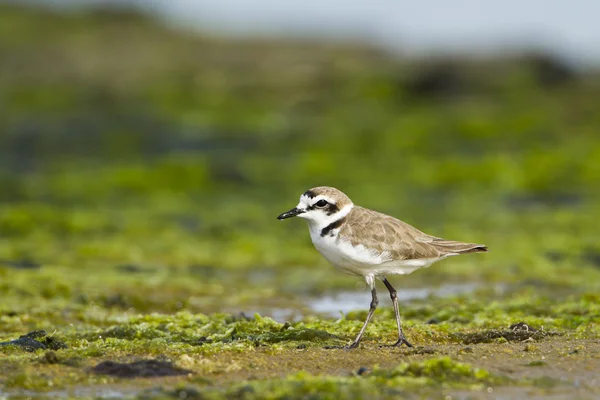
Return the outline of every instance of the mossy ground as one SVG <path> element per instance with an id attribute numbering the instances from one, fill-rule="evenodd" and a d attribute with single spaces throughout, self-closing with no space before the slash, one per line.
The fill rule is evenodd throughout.
<path id="1" fill-rule="evenodd" d="M 130 13 L 50 14 L 35 10 L 0 5 L 0 60 L 0 90 L 0 342 L 8 342 L 37 329 L 69 347 L 28 351 L 18 346 L 0 345 L 0 396 L 103 396 L 196 398 L 353 398 L 530 396 L 583 397 L 598 395 L 600 385 L 593 372 L 600 367 L 600 200 L 600 115 L 596 112 L 600 81 L 596 71 L 578 71 L 543 54 L 484 60 L 399 60 L 365 47 L 291 42 L 227 41 L 171 31 L 144 17 Z M 397 289 L 470 282 L 480 287 L 472 293 L 412 301 L 401 305 L 405 330 L 415 349 L 378 347 L 395 340 L 395 322 L 384 288 L 380 288 L 381 305 L 359 349 L 347 351 L 324 348 L 347 343 L 357 334 L 369 306 L 337 317 L 314 313 L 308 301 L 341 290 L 367 290 L 360 279 L 339 274 L 315 253 L 302 221 L 277 222 L 275 216 L 293 206 L 304 189 L 324 184 L 340 187 L 358 204 L 397 216 L 435 236 L 485 243 L 492 252 L 450 259 L 405 277 L 389 277 Z M 126 363 L 154 358 L 190 374 L 170 377 L 126 378 L 96 373 L 94 368 L 105 361 Z M 521 322 L 538 330 L 531 338 L 508 328 Z M 287 315 L 287 323 L 269 317 Z"/>
<path id="2" fill-rule="evenodd" d="M 279 323 L 267 317 L 224 314 L 202 315 L 185 311 L 169 314 L 141 314 L 95 306 L 74 305 L 57 310 L 2 317 L 5 338 L 13 338 L 26 326 L 49 327 L 54 338 L 69 345 L 68 349 L 27 351 L 15 346 L 4 346 L 1 366 L 5 393 L 23 394 L 25 390 L 52 396 L 58 393 L 78 396 L 112 390 L 126 396 L 160 397 L 165 396 L 177 397 L 180 390 L 210 398 L 230 397 L 251 398 L 296 396 L 320 393 L 323 397 L 386 398 L 401 394 L 409 396 L 419 393 L 451 395 L 458 391 L 501 393 L 516 385 L 525 393 L 562 393 L 571 389 L 587 395 L 600 393 L 595 371 L 600 365 L 600 327 L 597 322 L 600 309 L 597 293 L 552 299 L 529 290 L 518 289 L 508 294 L 479 293 L 475 298 L 430 299 L 412 303 L 403 309 L 405 331 L 416 347 L 412 349 L 381 347 L 395 340 L 393 313 L 389 306 L 378 312 L 360 348 L 351 351 L 326 347 L 348 344 L 360 328 L 365 312 L 351 313 L 341 319 L 307 317 L 299 322 Z M 105 361 L 131 362 L 145 359 L 159 359 L 189 373 L 173 377 L 137 378 L 96 374 L 93 368 Z M 508 326 L 523 321 L 537 332 L 517 336 Z"/>

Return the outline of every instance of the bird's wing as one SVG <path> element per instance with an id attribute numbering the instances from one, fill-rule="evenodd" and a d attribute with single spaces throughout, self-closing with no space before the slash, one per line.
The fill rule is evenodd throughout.
<path id="1" fill-rule="evenodd" d="M 340 239 L 349 241 L 355 246 L 362 244 L 366 247 L 372 249 L 380 254 L 385 253 L 389 261 L 396 260 L 435 259 L 452 254 L 480 251 L 487 251 L 486 246 L 445 240 L 425 234 L 416 228 L 398 219 L 366 208 L 355 206 L 346 219 L 346 222 L 340 230 Z"/>

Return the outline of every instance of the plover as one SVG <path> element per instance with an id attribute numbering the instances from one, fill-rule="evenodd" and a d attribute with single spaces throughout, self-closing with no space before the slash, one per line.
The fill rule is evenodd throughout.
<path id="1" fill-rule="evenodd" d="M 386 278 L 387 275 L 411 273 L 416 270 L 448 257 L 462 254 L 489 251 L 485 245 L 446 240 L 426 234 L 406 223 L 388 215 L 355 205 L 345 193 L 332 187 L 321 186 L 310 189 L 303 193 L 297 206 L 278 216 L 279 221 L 296 216 L 308 220 L 310 236 L 315 248 L 332 264 L 343 272 L 364 277 L 371 290 L 372 299 L 366 319 L 356 338 L 347 348 L 357 347 L 378 304 L 375 281 L 380 278 L 388 290 L 393 303 L 398 331 L 398 339 L 392 346 L 406 345 L 412 347 L 404 335 L 401 324 L 396 291 Z"/>

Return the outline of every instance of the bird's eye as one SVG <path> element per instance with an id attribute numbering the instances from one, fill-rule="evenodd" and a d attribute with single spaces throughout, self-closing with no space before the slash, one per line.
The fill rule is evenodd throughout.
<path id="1" fill-rule="evenodd" d="M 327 206 L 328 204 L 329 203 L 325 200 L 319 200 L 316 204 L 316 206 L 321 208 Z"/>

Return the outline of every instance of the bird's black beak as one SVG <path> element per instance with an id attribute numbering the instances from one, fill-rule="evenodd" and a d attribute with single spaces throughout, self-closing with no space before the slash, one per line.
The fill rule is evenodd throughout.
<path id="1" fill-rule="evenodd" d="M 276 218 L 280 220 L 281 220 L 289 218 L 296 216 L 305 212 L 306 211 L 298 208 L 294 208 L 290 210 L 281 214 Z"/>

